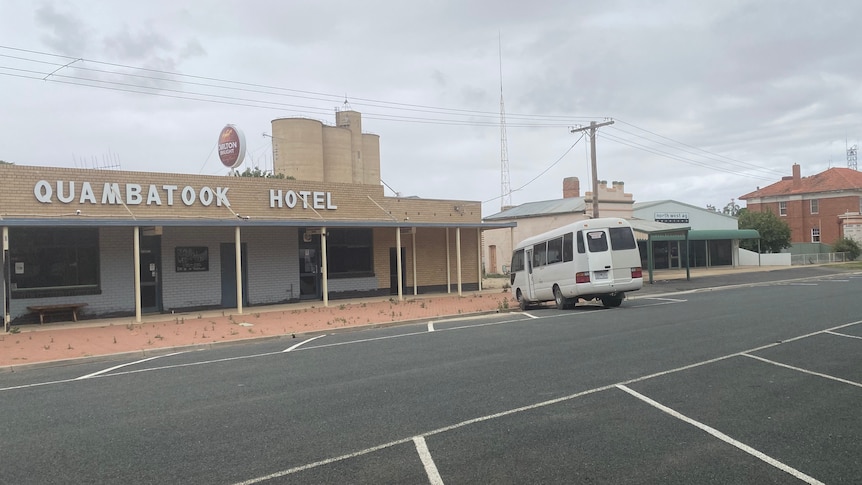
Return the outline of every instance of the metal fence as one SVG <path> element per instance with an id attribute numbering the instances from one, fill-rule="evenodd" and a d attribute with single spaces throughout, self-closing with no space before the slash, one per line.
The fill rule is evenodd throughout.
<path id="1" fill-rule="evenodd" d="M 791 265 L 798 265 L 821 264 L 852 261 L 848 252 L 833 252 L 831 253 L 795 254 L 791 256 Z"/>

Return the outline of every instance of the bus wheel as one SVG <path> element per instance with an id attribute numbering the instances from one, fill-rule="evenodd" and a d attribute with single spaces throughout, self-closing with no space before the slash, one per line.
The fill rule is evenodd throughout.
<path id="1" fill-rule="evenodd" d="M 555 299 L 556 307 L 561 310 L 570 309 L 574 306 L 571 299 L 568 299 L 563 296 L 559 287 L 555 285 L 553 289 Z"/>
<path id="2" fill-rule="evenodd" d="M 521 311 L 525 311 L 529 309 L 529 304 L 524 297 L 520 289 L 518 289 L 516 295 L 518 302 L 519 308 Z"/>
<path id="3" fill-rule="evenodd" d="M 601 299 L 603 306 L 610 308 L 615 307 L 619 307 L 624 299 L 624 294 L 620 293 L 621 294 L 602 296 Z"/>

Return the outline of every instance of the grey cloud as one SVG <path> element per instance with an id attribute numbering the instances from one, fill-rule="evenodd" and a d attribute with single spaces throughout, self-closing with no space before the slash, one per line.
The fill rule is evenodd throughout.
<path id="1" fill-rule="evenodd" d="M 53 3 L 46 3 L 36 10 L 35 15 L 36 23 L 49 31 L 40 38 L 52 50 L 66 55 L 79 56 L 85 53 L 89 44 L 91 33 L 90 29 L 74 14 L 60 11 L 56 9 Z"/>

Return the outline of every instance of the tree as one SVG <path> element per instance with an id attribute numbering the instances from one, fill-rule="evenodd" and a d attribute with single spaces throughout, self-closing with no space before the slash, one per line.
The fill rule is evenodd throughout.
<path id="1" fill-rule="evenodd" d="M 852 260 L 856 260 L 862 252 L 862 249 L 856 241 L 845 237 L 837 240 L 833 245 L 833 252 L 844 252 L 848 253 L 849 259 Z"/>
<path id="2" fill-rule="evenodd" d="M 739 229 L 754 229 L 758 231 L 761 237 L 759 245 L 761 253 L 777 253 L 786 248 L 791 247 L 791 230 L 788 224 L 770 211 L 764 212 L 752 212 L 745 209 L 740 209 L 738 217 L 738 225 Z M 747 239 L 740 241 L 740 247 L 754 251 L 758 251 L 758 240 Z"/>
<path id="3" fill-rule="evenodd" d="M 735 201 L 734 199 L 730 199 L 732 200 L 722 209 L 722 213 L 730 216 L 737 217 L 741 209 L 739 205 Z"/>
<path id="4" fill-rule="evenodd" d="M 244 177 L 268 178 L 283 179 L 294 179 L 294 177 L 287 177 L 282 173 L 274 174 L 268 171 L 263 170 L 259 167 L 248 167 L 242 172 L 236 172 L 237 176 Z"/>

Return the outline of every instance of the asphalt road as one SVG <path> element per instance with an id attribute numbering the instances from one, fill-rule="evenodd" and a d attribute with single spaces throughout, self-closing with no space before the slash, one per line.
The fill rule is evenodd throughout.
<path id="1" fill-rule="evenodd" d="M 812 272 L 784 282 L 736 283 L 731 288 L 669 294 L 653 287 L 614 310 L 586 305 L 567 311 L 547 309 L 327 335 L 311 340 L 280 340 L 161 356 L 147 361 L 105 361 L 0 375 L 0 483 L 400 483 L 666 483 L 861 483 L 862 471 L 862 278 L 846 273 Z M 678 282 L 670 290 L 694 290 L 694 283 Z"/>

